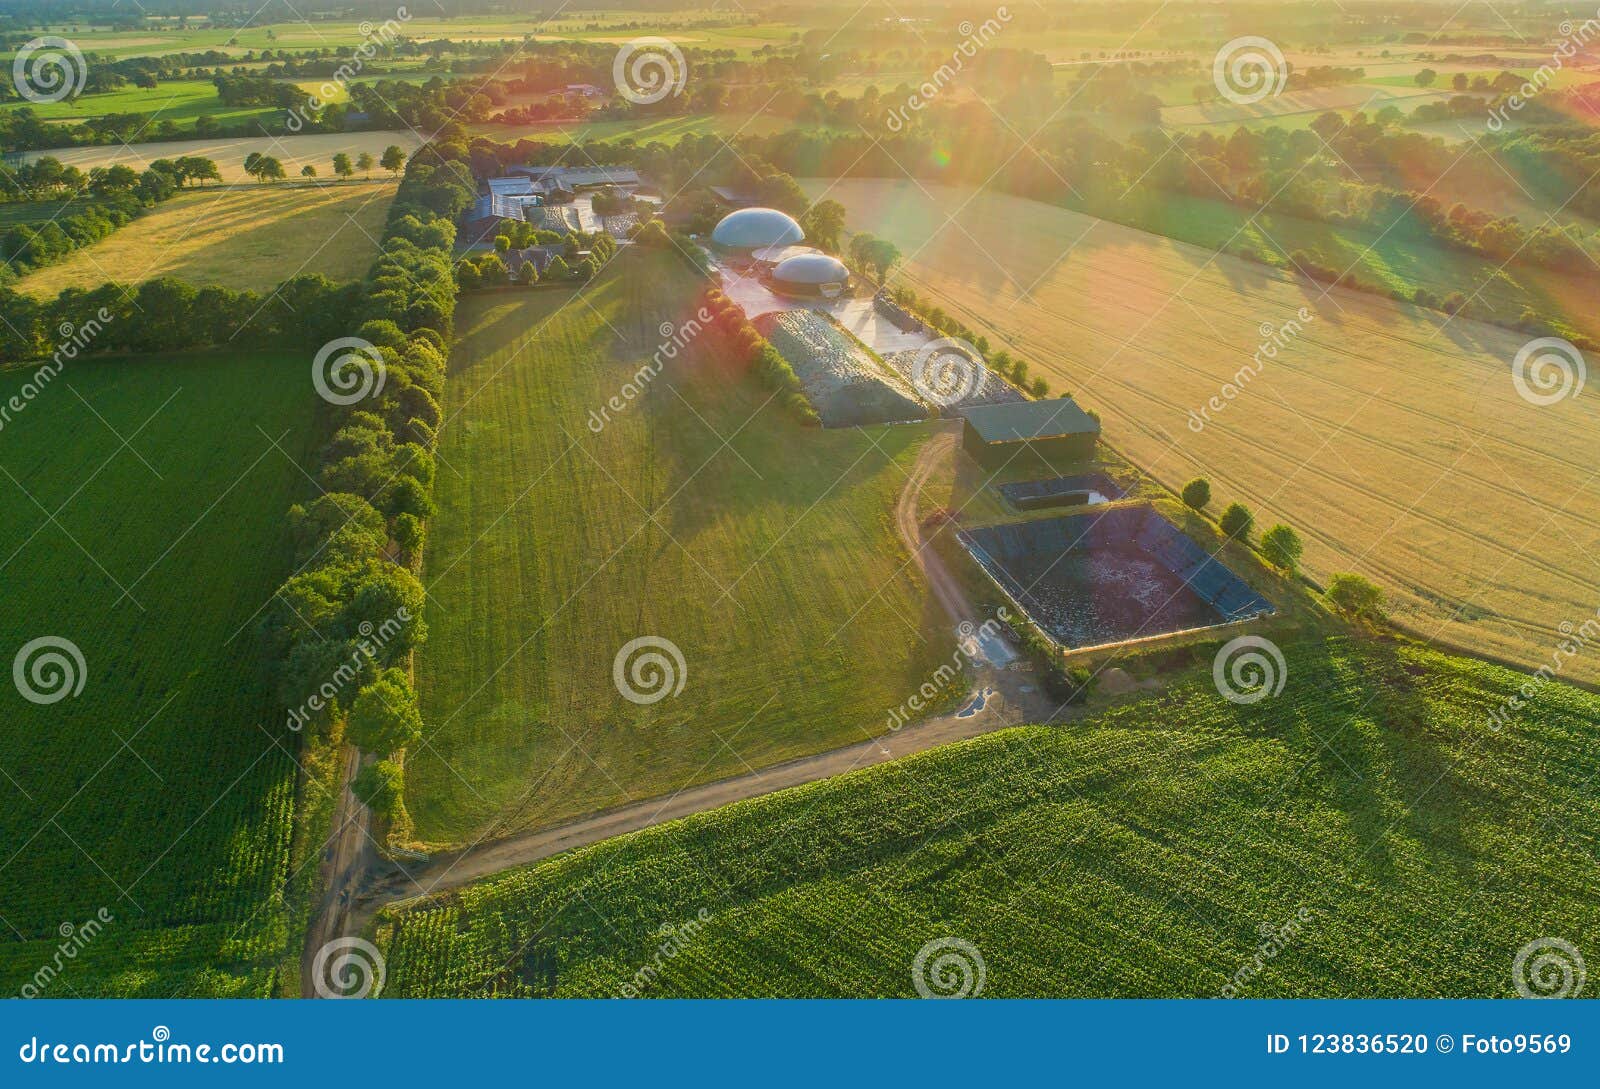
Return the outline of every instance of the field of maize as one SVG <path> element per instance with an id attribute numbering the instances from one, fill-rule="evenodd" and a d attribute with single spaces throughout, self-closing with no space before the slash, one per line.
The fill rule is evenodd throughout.
<path id="1" fill-rule="evenodd" d="M 1526 678 L 1508 670 L 1416 649 L 1336 640 L 1286 647 L 1287 678 L 1281 694 L 1248 706 L 1224 700 L 1212 683 L 1210 653 L 1187 680 L 1067 727 L 1023 727 L 705 814 L 580 850 L 453 894 L 394 907 L 378 921 L 391 996 L 914 996 L 919 951 L 955 951 L 987 996 L 1510 996 L 1517 950 L 1541 936 L 1580 941 L 1600 928 L 1591 877 L 1600 813 L 1592 755 L 1600 724 L 1600 699 L 1560 684 L 1545 685 L 1497 731 L 1489 719 Z"/>

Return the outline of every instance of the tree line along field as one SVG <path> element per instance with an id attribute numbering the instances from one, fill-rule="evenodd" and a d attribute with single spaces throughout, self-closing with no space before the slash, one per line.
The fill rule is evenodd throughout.
<path id="1" fill-rule="evenodd" d="M 911 963 L 924 944 L 948 936 L 970 942 L 985 960 L 987 997 L 1213 997 L 1231 983 L 1244 997 L 1433 996 L 1511 997 L 1516 950 L 1540 936 L 1593 934 L 1600 919 L 1588 879 L 1600 821 L 1591 755 L 1600 721 L 1600 698 L 1554 684 L 1498 734 L 1485 718 L 1520 686 L 1522 674 L 1418 649 L 1336 639 L 1287 647 L 1287 681 L 1280 695 L 1247 707 L 1220 699 L 1205 664 L 1167 690 L 1113 706 L 1070 728 L 1021 727 L 633 833 L 452 893 L 388 908 L 376 926 L 387 960 L 386 997 L 617 996 L 645 965 L 660 973 L 643 987 L 646 997 L 774 996 L 779 997 L 914 996 Z M 1265 939 L 1291 922 L 1295 927 L 1258 974 L 1236 982 Z"/>
<path id="2" fill-rule="evenodd" d="M 807 429 L 758 381 L 705 357 L 692 344 L 594 431 L 590 422 L 668 339 L 658 327 L 692 317 L 701 281 L 676 252 L 625 250 L 579 296 L 563 289 L 466 295 L 458 310 L 426 563 L 428 641 L 417 657 L 425 742 L 407 753 L 406 803 L 422 843 L 454 843 L 551 822 L 861 740 L 885 729 L 889 712 L 953 651 L 953 630 L 911 572 L 889 519 L 907 469 L 929 431 L 921 427 L 826 431 Z M 613 658 L 624 644 L 650 635 L 679 646 L 687 669 L 681 694 L 642 707 L 623 699 L 613 678 Z"/>
<path id="3" fill-rule="evenodd" d="M 316 400 L 301 359 L 238 350 L 127 361 L 70 363 L 5 423 L 0 443 L 0 563 L 9 605 L 0 612 L 0 650 L 8 663 L 28 642 L 47 635 L 70 640 L 83 655 L 82 692 L 45 705 L 29 702 L 9 679 L 0 692 L 0 993 L 14 995 L 53 959 L 64 936 L 105 909 L 113 918 L 42 992 L 51 996 L 217 994 L 267 995 L 290 940 L 282 892 L 289 874 L 298 738 L 286 731 L 262 676 L 252 619 L 287 570 L 288 546 L 282 513 L 303 491 L 301 460 L 311 440 Z M 0 371 L 0 403 L 22 395 L 34 368 Z"/>
<path id="4" fill-rule="evenodd" d="M 411 132 L 378 130 L 348 133 L 325 133 L 270 137 L 206 139 L 75 147 L 25 153 L 29 162 L 47 155 L 85 172 L 94 168 L 121 164 L 142 171 L 154 160 L 193 156 L 213 159 L 224 182 L 250 181 L 242 166 L 251 153 L 276 157 L 281 161 L 289 178 L 297 178 L 305 165 L 312 165 L 324 179 L 331 176 L 332 156 L 343 151 L 353 160 L 364 151 L 377 160 L 388 145 L 399 145 L 410 157 L 421 141 Z M 375 179 L 385 176 L 385 172 L 375 167 L 371 176 Z"/>
<path id="5" fill-rule="evenodd" d="M 132 284 L 159 277 L 175 277 L 199 286 L 216 284 L 234 289 L 266 290 L 299 273 L 319 273 L 335 281 L 358 279 L 373 260 L 395 187 L 388 179 L 370 184 L 351 182 L 311 185 L 278 183 L 234 188 L 201 189 L 176 195 L 99 242 L 77 250 L 58 263 L 34 271 L 17 282 L 17 289 L 36 298 L 50 298 L 71 287 L 90 289 L 110 281 Z"/>
<path id="6" fill-rule="evenodd" d="M 693 19 L 719 13 L 707 12 L 640 13 L 625 12 L 610 16 L 582 11 L 567 19 L 527 17 L 468 16 L 457 18 L 427 18 L 425 13 L 398 23 L 404 35 L 418 41 L 445 39 L 456 41 L 519 41 L 530 34 L 538 40 L 612 40 L 625 41 L 638 32 L 624 32 L 625 24 L 646 20 L 679 44 L 746 52 L 767 44 L 781 44 L 799 27 L 783 24 L 690 27 L 681 25 Z M 143 27 L 135 30 L 58 26 L 50 32 L 69 35 L 86 52 L 101 53 L 118 58 L 216 50 L 242 56 L 246 51 L 352 48 L 363 44 L 362 23 L 354 20 L 257 22 L 245 27 Z"/>
<path id="7" fill-rule="evenodd" d="M 1305 568 L 1317 580 L 1346 569 L 1377 579 L 1389 593 L 1391 614 L 1426 636 L 1537 666 L 1547 664 L 1563 625 L 1593 616 L 1600 484 L 1583 452 L 1600 423 L 1600 403 L 1584 395 L 1540 408 L 1523 401 L 1512 386 L 1511 360 L 1529 337 L 1459 317 L 1442 328 L 1443 316 L 1367 294 L 1322 286 L 1243 260 L 1017 197 L 902 183 L 849 181 L 806 183 L 852 209 L 851 224 L 894 239 L 907 254 L 904 281 L 1008 348 L 1106 418 L 1108 440 L 1140 467 L 1171 487 L 1205 474 L 1222 504 L 1236 499 L 1255 509 L 1258 527 L 1285 520 L 1306 539 Z M 1189 420 L 1247 367 L 1267 331 L 1295 318 L 1303 306 L 1313 318 L 1196 433 Z M 1571 661 L 1568 676 L 1600 681 L 1594 659 Z"/>

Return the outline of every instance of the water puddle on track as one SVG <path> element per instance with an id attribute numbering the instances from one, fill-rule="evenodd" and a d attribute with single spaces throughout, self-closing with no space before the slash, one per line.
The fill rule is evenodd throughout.
<path id="1" fill-rule="evenodd" d="M 970 702 L 955 714 L 957 719 L 964 719 L 972 717 L 984 709 L 989 699 L 995 695 L 995 689 L 987 686 L 976 694 Z"/>

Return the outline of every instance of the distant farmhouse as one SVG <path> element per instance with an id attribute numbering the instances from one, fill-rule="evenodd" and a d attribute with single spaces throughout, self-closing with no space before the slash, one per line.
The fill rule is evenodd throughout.
<path id="1" fill-rule="evenodd" d="M 565 233 L 590 232 L 602 229 L 602 223 L 588 211 L 587 202 L 580 208 L 571 205 L 579 193 L 609 187 L 635 189 L 642 184 L 638 171 L 630 167 L 512 166 L 505 175 L 485 179 L 487 192 L 478 198 L 462 218 L 461 229 L 464 240 L 471 242 L 481 241 L 493 235 L 502 221 L 511 220 L 529 223 L 537 229 Z"/>

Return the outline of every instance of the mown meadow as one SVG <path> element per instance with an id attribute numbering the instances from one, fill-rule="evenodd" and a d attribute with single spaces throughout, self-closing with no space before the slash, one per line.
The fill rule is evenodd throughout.
<path id="1" fill-rule="evenodd" d="M 429 640 L 417 659 L 425 742 L 408 752 L 406 803 L 421 842 L 447 843 L 554 821 L 863 739 L 886 728 L 888 713 L 953 651 L 953 628 L 924 593 L 889 520 L 908 466 L 930 431 L 918 426 L 829 431 L 807 428 L 759 381 L 703 354 L 685 330 L 702 283 L 676 253 L 633 249 L 614 258 L 597 280 L 579 289 L 514 289 L 463 296 L 446 392 L 433 521 L 424 572 Z M 625 699 L 613 677 L 614 656 L 641 636 L 669 640 L 681 650 L 687 677 L 679 694 L 641 705 Z M 676 353 L 653 378 L 637 377 L 663 345 Z"/>

